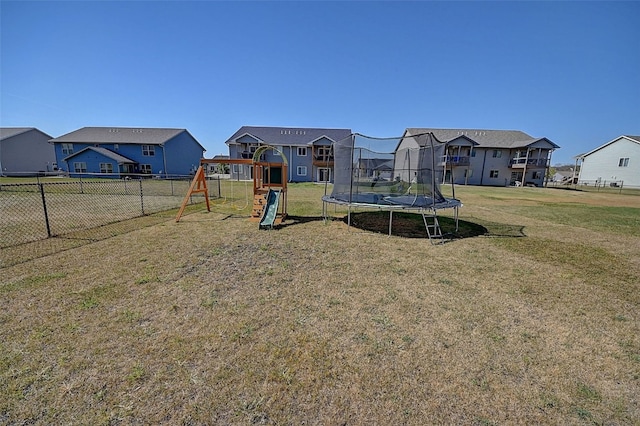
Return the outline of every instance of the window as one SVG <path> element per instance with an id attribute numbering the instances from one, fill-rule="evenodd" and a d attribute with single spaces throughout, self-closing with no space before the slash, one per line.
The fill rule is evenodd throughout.
<path id="1" fill-rule="evenodd" d="M 476 150 L 471 150 L 471 154 L 469 155 L 473 158 L 476 157 Z"/>
<path id="2" fill-rule="evenodd" d="M 113 165 L 110 163 L 100 163 L 100 173 L 113 173 Z"/>
<path id="3" fill-rule="evenodd" d="M 117 151 L 119 150 L 119 144 L 114 144 L 114 150 Z"/>
<path id="4" fill-rule="evenodd" d="M 627 157 L 625 158 L 621 158 L 620 157 L 618 166 L 621 167 L 628 167 L 629 162 L 629 158 Z"/>
<path id="5" fill-rule="evenodd" d="M 331 159 L 330 157 L 331 147 L 325 146 L 319 146 L 317 149 L 317 153 L 316 160 L 321 161 L 330 161 Z"/>
<path id="6" fill-rule="evenodd" d="M 74 172 L 79 173 L 86 173 L 87 171 L 87 169 L 86 162 L 74 162 Z"/>
<path id="7" fill-rule="evenodd" d="M 500 150 L 493 150 L 492 157 L 495 158 L 501 158 L 502 154 L 502 151 Z"/>
<path id="8" fill-rule="evenodd" d="M 142 145 L 142 155 L 145 156 L 154 156 L 155 154 L 155 147 L 152 145 Z"/>
<path id="9" fill-rule="evenodd" d="M 306 176 L 307 174 L 307 167 L 305 166 L 297 166 L 297 175 L 300 176 Z M 305 149 L 306 151 L 306 148 Z"/>
<path id="10" fill-rule="evenodd" d="M 493 178 L 498 178 L 499 172 L 498 170 L 491 170 L 490 172 L 490 176 L 488 177 Z"/>
<path id="11" fill-rule="evenodd" d="M 69 155 L 73 153 L 73 144 L 69 143 L 63 143 L 61 144 L 62 150 L 62 154 L 65 155 Z"/>
<path id="12" fill-rule="evenodd" d="M 307 156 L 307 148 L 305 147 L 298 147 L 297 150 L 297 155 L 300 156 Z M 306 171 L 305 174 L 306 176 Z"/>
<path id="13" fill-rule="evenodd" d="M 145 174 L 150 174 L 152 173 L 152 169 L 150 164 L 141 164 L 140 167 L 140 173 Z"/>
<path id="14" fill-rule="evenodd" d="M 541 179 L 542 175 L 542 172 L 540 171 L 536 171 L 534 172 L 533 173 L 533 179 Z"/>
<path id="15" fill-rule="evenodd" d="M 465 178 L 469 178 L 473 176 L 473 170 L 471 169 L 465 169 L 464 172 L 464 176 Z"/>

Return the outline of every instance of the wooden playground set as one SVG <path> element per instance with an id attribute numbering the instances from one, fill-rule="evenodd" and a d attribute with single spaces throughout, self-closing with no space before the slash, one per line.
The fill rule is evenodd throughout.
<path id="1" fill-rule="evenodd" d="M 206 203 L 207 211 L 211 211 L 205 168 L 206 164 L 245 164 L 253 167 L 253 205 L 250 220 L 259 223 L 259 229 L 270 229 L 281 224 L 287 218 L 287 159 L 278 149 L 267 145 L 258 148 L 251 159 L 202 159 L 176 217 L 176 223 L 179 221 L 186 207 L 189 203 L 192 195 L 197 194 L 203 194 Z M 260 161 L 261 156 L 269 149 L 280 154 L 283 162 L 270 162 Z"/>

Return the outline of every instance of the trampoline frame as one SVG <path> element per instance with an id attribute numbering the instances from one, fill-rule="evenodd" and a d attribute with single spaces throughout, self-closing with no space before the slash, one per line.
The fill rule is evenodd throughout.
<path id="1" fill-rule="evenodd" d="M 459 200 L 452 198 L 445 198 L 446 202 L 435 203 L 427 207 L 398 204 L 378 204 L 355 202 L 350 202 L 337 199 L 329 195 L 322 196 L 323 205 L 322 216 L 325 221 L 329 219 L 328 208 L 328 204 L 347 206 L 348 210 L 347 217 L 347 225 L 351 228 L 351 213 L 353 207 L 360 207 L 370 209 L 377 209 L 381 211 L 389 211 L 389 219 L 388 236 L 392 236 L 393 211 L 400 211 L 418 212 L 422 216 L 428 238 L 433 242 L 432 238 L 438 237 L 442 237 L 437 215 L 437 210 L 452 208 L 454 211 L 455 231 L 457 232 L 459 228 L 458 209 L 463 205 Z M 429 224 L 428 218 L 433 219 L 433 224 Z M 432 228 L 433 232 L 429 229 Z"/>

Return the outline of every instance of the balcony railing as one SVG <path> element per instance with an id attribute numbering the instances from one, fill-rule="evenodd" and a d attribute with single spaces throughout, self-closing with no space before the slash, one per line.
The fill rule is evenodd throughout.
<path id="1" fill-rule="evenodd" d="M 546 167 L 549 159 L 535 159 L 523 157 L 517 157 L 510 160 L 510 167 L 515 168 L 534 167 Z"/>
<path id="2" fill-rule="evenodd" d="M 314 161 L 319 162 L 333 162 L 334 160 L 334 156 L 332 155 L 314 155 L 313 157 Z"/>
<path id="3" fill-rule="evenodd" d="M 237 153 L 237 158 L 242 159 L 252 159 L 254 154 L 253 152 L 247 151 L 242 151 Z M 265 159 L 265 154 L 261 154 L 259 159 L 257 160 L 261 161 L 264 161 Z"/>
<path id="4" fill-rule="evenodd" d="M 443 156 L 441 159 L 441 164 L 446 164 L 452 166 L 466 166 L 470 164 L 470 157 L 468 156 L 457 156 L 449 155 L 447 156 Z"/>

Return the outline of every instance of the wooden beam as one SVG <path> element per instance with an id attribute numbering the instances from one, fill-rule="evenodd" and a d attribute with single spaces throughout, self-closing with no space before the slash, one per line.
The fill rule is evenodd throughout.
<path id="1" fill-rule="evenodd" d="M 203 164 L 253 164 L 253 160 L 251 159 L 220 159 L 222 160 L 216 159 L 201 159 L 200 162 L 201 166 Z"/>
<path id="2" fill-rule="evenodd" d="M 203 193 L 205 198 L 207 209 L 210 213 L 210 204 L 208 196 L 208 190 L 203 166 L 201 165 L 198 169 L 196 173 L 188 191 L 177 214 L 176 218 L 176 222 L 179 222 L 185 208 L 188 203 L 190 198 L 193 193 Z"/>

